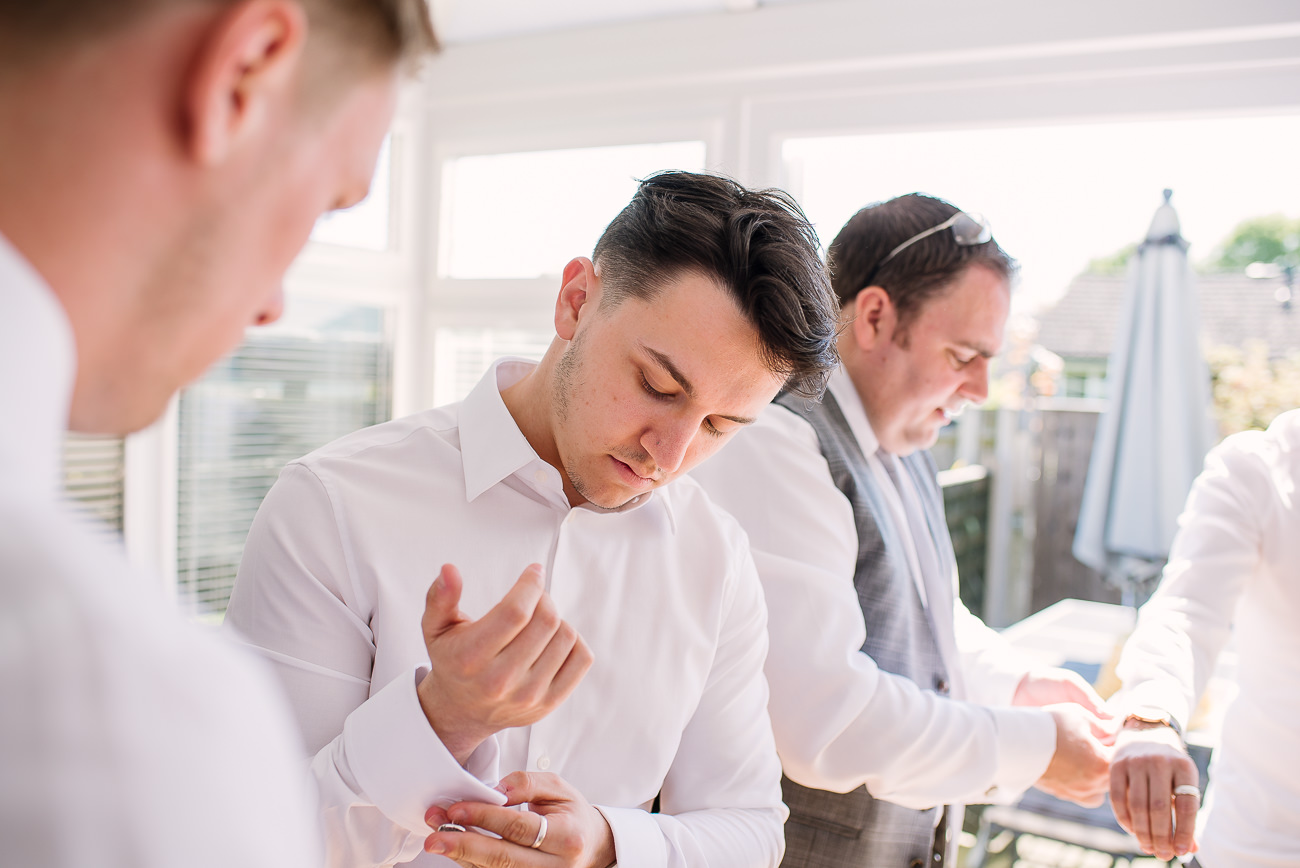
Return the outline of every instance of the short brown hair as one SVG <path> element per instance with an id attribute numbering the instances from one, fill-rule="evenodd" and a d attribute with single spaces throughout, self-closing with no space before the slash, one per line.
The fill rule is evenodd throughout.
<path id="1" fill-rule="evenodd" d="M 919 193 L 913 193 L 864 207 L 846 223 L 829 247 L 828 262 L 833 286 L 841 307 L 849 305 L 868 284 L 879 286 L 888 294 L 896 310 L 900 334 L 905 335 L 907 327 L 928 300 L 940 294 L 971 265 L 979 264 L 1010 280 L 1017 268 L 1016 262 L 992 239 L 984 243 L 965 246 L 955 243 L 950 232 L 941 232 L 910 245 L 886 261 L 889 252 L 915 235 L 942 223 L 960 210 L 945 200 Z"/>
<path id="2" fill-rule="evenodd" d="M 22 59 L 129 25 L 145 15 L 170 5 L 184 3 L 230 4 L 236 0 L 0 0 L 0 33 L 9 59 Z M 438 44 L 428 12 L 427 0 L 296 0 L 306 8 L 310 24 L 324 32 L 341 33 L 349 44 L 358 46 L 375 62 L 411 64 L 437 48 Z"/>
<path id="3" fill-rule="evenodd" d="M 629 297 L 651 300 L 670 280 L 692 272 L 708 277 L 730 292 L 750 323 L 756 328 L 768 368 L 787 375 L 786 389 L 810 398 L 820 397 L 830 373 L 839 361 L 835 349 L 837 318 L 835 300 L 819 254 L 816 233 L 795 201 L 780 190 L 753 191 L 722 175 L 662 171 L 643 180 L 630 204 L 605 228 L 592 257 L 601 270 L 605 304 L 614 305 Z"/>

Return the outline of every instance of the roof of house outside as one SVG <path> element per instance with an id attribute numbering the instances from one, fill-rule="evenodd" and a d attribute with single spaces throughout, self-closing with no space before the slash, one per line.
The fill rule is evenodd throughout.
<path id="1" fill-rule="evenodd" d="M 1243 348 L 1252 341 L 1262 341 L 1268 346 L 1270 356 L 1281 357 L 1300 350 L 1300 299 L 1290 308 L 1284 308 L 1275 297 L 1282 281 L 1252 279 L 1240 274 L 1197 275 L 1196 282 L 1202 333 L 1207 347 L 1230 346 Z M 1106 358 L 1112 350 L 1126 286 L 1126 278 L 1083 275 L 1073 281 L 1066 293 L 1056 305 L 1039 316 L 1038 344 L 1065 358 Z"/>

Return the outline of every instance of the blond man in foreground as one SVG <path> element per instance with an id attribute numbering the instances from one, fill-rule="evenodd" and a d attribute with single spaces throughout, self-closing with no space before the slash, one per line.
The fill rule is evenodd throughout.
<path id="1" fill-rule="evenodd" d="M 238 342 L 247 326 L 275 321 L 281 310 L 281 278 L 321 213 L 362 199 L 393 110 L 401 67 L 434 45 L 422 0 L 249 0 L 245 3 L 198 0 L 0 0 L 0 407 L 0 693 L 0 834 L 6 863 L 37 866 L 292 866 L 320 864 L 314 807 L 303 786 L 293 730 L 271 681 L 253 659 L 181 622 L 149 593 L 115 546 L 104 545 L 69 515 L 58 494 L 60 446 L 65 429 L 122 435 L 153 422 L 175 392 Z"/>

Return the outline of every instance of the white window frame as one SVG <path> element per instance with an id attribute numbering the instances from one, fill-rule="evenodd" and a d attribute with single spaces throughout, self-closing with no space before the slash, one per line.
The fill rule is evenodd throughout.
<path id="1" fill-rule="evenodd" d="M 394 129 L 392 249 L 380 253 L 311 246 L 288 277 L 291 292 L 383 303 L 395 312 L 393 411 L 398 416 L 429 406 L 433 395 L 434 333 L 441 327 L 537 328 L 552 321 L 554 279 L 470 281 L 440 277 L 443 163 L 462 156 L 703 139 L 707 165 L 752 186 L 779 186 L 798 196 L 798 178 L 787 177 L 781 147 L 788 138 L 1168 118 L 1220 117 L 1300 112 L 1300 4 L 1263 0 L 1143 0 L 1096 0 L 1088 4 L 1045 4 L 1038 0 L 1000 0 L 993 4 L 937 4 L 822 2 L 768 5 L 748 12 L 692 15 L 454 46 L 427 65 L 422 80 L 404 92 Z M 127 548 L 145 564 L 174 566 L 175 414 L 127 443 Z M 1048 190 L 1043 208 L 1069 206 L 1051 201 Z"/>
<path id="2" fill-rule="evenodd" d="M 418 358 L 421 341 L 420 320 L 423 257 L 420 228 L 424 209 L 420 189 L 425 175 L 421 152 L 424 146 L 418 95 L 410 88 L 402 95 L 391 131 L 389 247 L 381 252 L 310 242 L 285 277 L 286 301 L 291 306 L 295 298 L 362 303 L 384 308 L 393 333 L 393 416 L 413 412 L 423 388 Z M 174 600 L 177 594 L 178 444 L 179 399 L 174 396 L 163 416 L 152 426 L 125 439 L 124 542 L 130 560 L 155 575 L 162 594 Z"/>

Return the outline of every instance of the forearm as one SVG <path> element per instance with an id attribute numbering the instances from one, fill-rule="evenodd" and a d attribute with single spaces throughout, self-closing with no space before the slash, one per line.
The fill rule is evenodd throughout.
<path id="1" fill-rule="evenodd" d="M 636 809 L 600 807 L 614 833 L 619 868 L 684 868 L 701 865 L 744 868 L 779 865 L 784 851 L 783 825 L 786 813 L 779 805 L 767 807 L 706 809 L 673 814 L 652 814 Z"/>
<path id="2" fill-rule="evenodd" d="M 922 810 L 943 803 L 1001 801 L 1031 786 L 1044 773 L 1055 751 L 1055 726 L 1049 714 L 1039 709 L 991 709 L 941 697 L 899 676 L 879 671 L 867 657 L 857 672 L 859 683 L 852 688 L 853 701 L 835 709 L 835 697 L 785 696 L 783 710 L 773 709 L 773 721 L 786 774 L 802 785 L 840 793 L 865 785 L 873 796 Z"/>
<path id="3" fill-rule="evenodd" d="M 499 776 L 495 739 L 489 740 L 472 755 L 463 769 L 433 734 L 419 706 L 414 682 L 423 673 L 417 670 L 385 687 L 349 715 L 340 735 L 315 754 L 310 767 L 321 796 L 329 865 L 345 866 L 378 866 L 408 860 L 418 854 L 429 830 L 423 819 L 430 805 L 469 800 L 498 804 L 505 800 L 493 787 Z"/>

